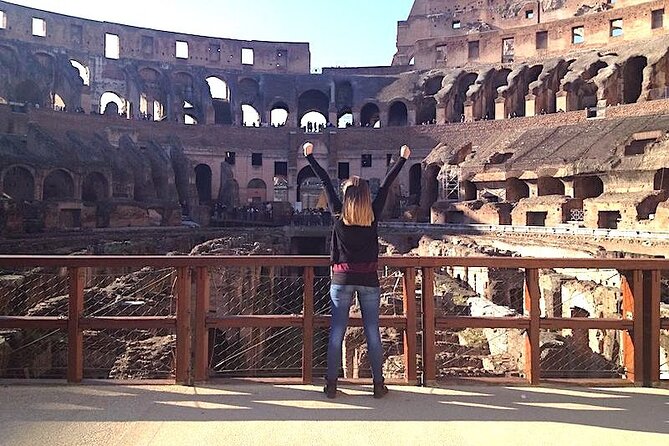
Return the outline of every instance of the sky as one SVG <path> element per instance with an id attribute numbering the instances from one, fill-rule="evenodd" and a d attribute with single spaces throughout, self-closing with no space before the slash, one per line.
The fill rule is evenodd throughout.
<path id="1" fill-rule="evenodd" d="M 396 49 L 396 37 L 397 21 L 407 19 L 414 0 L 170 0 L 9 0 L 13 3 L 49 11 L 90 19 L 183 33 L 247 40 L 262 40 L 292 42 L 306 42 L 310 44 L 312 70 L 337 66 L 367 66 L 390 65 Z"/>

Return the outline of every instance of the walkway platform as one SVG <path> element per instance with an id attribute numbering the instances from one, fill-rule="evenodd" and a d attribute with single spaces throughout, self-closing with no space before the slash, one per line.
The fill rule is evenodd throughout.
<path id="1" fill-rule="evenodd" d="M 326 400 L 319 386 L 246 383 L 216 384 L 192 387 L 168 385 L 12 385 L 0 387 L 0 446 L 116 445 L 121 446 L 219 445 L 348 445 L 473 445 L 607 445 L 669 445 L 669 389 L 621 387 L 569 387 L 453 386 L 434 388 L 390 386 L 391 392 L 383 399 L 372 399 L 370 386 L 344 385 L 336 400 Z"/>

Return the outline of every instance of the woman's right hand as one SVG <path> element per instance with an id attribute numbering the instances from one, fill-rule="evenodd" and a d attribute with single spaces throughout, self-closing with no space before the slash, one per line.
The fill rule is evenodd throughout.
<path id="1" fill-rule="evenodd" d="M 305 158 L 313 153 L 313 144 L 310 142 L 306 142 L 303 146 L 303 151 Z"/>
<path id="2" fill-rule="evenodd" d="M 403 145 L 400 149 L 400 156 L 406 159 L 408 159 L 410 155 L 411 151 L 409 147 L 407 145 Z"/>

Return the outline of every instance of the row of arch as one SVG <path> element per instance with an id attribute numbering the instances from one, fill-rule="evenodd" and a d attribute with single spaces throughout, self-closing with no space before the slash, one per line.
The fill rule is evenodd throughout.
<path id="1" fill-rule="evenodd" d="M 90 172 L 82 178 L 80 197 L 78 195 L 78 188 L 73 174 L 65 169 L 55 169 L 46 174 L 41 182 L 40 187 L 41 194 L 37 193 L 37 182 L 36 175 L 27 167 L 16 165 L 6 168 L 2 175 L 2 190 L 4 195 L 16 201 L 65 200 L 71 200 L 80 199 L 85 202 L 96 202 L 110 198 L 110 184 L 105 175 L 99 172 Z"/>

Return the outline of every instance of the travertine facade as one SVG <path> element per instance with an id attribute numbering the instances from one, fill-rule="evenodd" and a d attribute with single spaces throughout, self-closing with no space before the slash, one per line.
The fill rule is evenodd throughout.
<path id="1" fill-rule="evenodd" d="M 182 211 L 205 224 L 213 201 L 227 206 L 276 200 L 309 203 L 305 194 L 312 174 L 299 150 L 306 139 L 315 142 L 317 157 L 334 179 L 356 174 L 379 182 L 402 143 L 412 145 L 414 158 L 402 173 L 392 207 L 419 205 L 418 217 L 441 223 L 475 223 L 554 226 L 569 223 L 592 227 L 665 229 L 669 182 L 666 148 L 669 125 L 669 56 L 662 1 L 585 5 L 575 2 L 453 2 L 416 0 L 408 19 L 398 25 L 398 51 L 390 67 L 324 69 L 321 75 L 310 74 L 308 43 L 246 41 L 172 33 L 75 18 L 0 2 L 0 103 L 0 190 L 4 195 L 0 225 L 6 233 L 60 228 L 176 224 Z"/>

